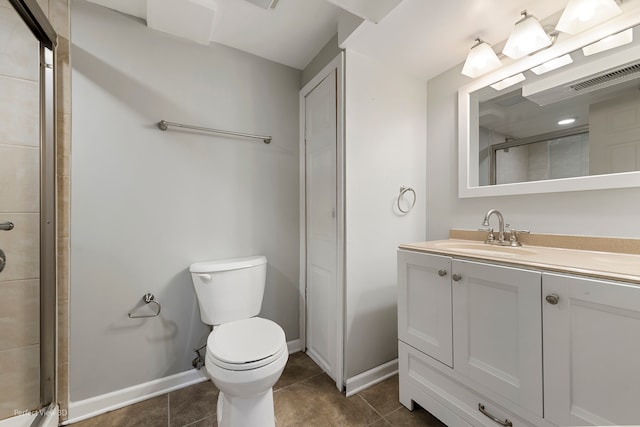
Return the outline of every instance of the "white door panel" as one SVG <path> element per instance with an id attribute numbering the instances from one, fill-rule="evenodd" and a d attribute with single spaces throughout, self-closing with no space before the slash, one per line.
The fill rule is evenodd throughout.
<path id="1" fill-rule="evenodd" d="M 545 417 L 556 424 L 569 426 L 588 425 L 637 425 L 640 421 L 640 369 L 638 365 L 640 350 L 640 286 L 546 273 L 543 276 L 543 296 L 558 295 L 558 304 L 543 302 L 545 365 Z"/>
<path id="2" fill-rule="evenodd" d="M 305 153 L 306 231 L 306 284 L 307 324 L 306 346 L 309 353 L 333 379 L 337 378 L 337 310 L 338 303 L 337 276 L 337 230 L 336 213 L 337 197 L 336 176 L 337 119 L 336 102 L 337 98 L 336 71 L 334 70 L 305 97 Z"/>
<path id="3" fill-rule="evenodd" d="M 453 272 L 461 278 L 452 284 L 453 308 L 454 369 L 486 388 L 508 399 L 538 416 L 543 416 L 542 399 L 542 347 L 540 294 L 541 290 L 541 273 L 532 271 L 458 260 L 453 260 Z"/>
<path id="4" fill-rule="evenodd" d="M 398 305 L 398 335 L 399 339 L 450 367 L 453 367 L 452 342 L 451 257 L 442 256 L 403 251 L 398 251 L 398 282 L 399 286 Z"/>

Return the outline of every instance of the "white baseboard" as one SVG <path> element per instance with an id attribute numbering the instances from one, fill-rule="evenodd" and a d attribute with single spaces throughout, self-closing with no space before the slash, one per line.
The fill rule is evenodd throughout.
<path id="1" fill-rule="evenodd" d="M 70 424 L 139 402 L 166 393 L 208 380 L 204 369 L 198 370 L 193 369 L 188 371 L 176 374 L 108 393 L 83 400 L 69 403 L 68 420 L 64 422 L 64 425 Z M 302 351 L 302 344 L 300 338 L 287 342 L 289 354 Z"/>
<path id="2" fill-rule="evenodd" d="M 204 370 L 199 370 L 191 369 L 191 370 L 147 382 L 83 400 L 69 403 L 68 419 L 64 424 L 70 424 L 139 402 L 160 395 L 198 383 L 208 380 Z"/>
<path id="3" fill-rule="evenodd" d="M 288 350 L 289 354 L 291 354 L 302 351 L 304 350 L 300 339 L 297 339 L 287 342 Z"/>
<path id="4" fill-rule="evenodd" d="M 391 361 L 364 372 L 346 380 L 346 396 L 348 397 L 355 394 L 388 378 L 394 375 L 398 372 L 398 358 Z"/>

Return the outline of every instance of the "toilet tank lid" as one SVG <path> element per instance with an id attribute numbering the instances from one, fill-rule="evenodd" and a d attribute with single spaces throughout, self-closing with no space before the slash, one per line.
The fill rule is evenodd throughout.
<path id="1" fill-rule="evenodd" d="M 253 267 L 268 263 L 266 257 L 262 256 L 252 256 L 250 257 L 235 258 L 227 259 L 213 260 L 195 263 L 190 265 L 190 272 L 195 273 L 203 273 L 225 271 Z"/>

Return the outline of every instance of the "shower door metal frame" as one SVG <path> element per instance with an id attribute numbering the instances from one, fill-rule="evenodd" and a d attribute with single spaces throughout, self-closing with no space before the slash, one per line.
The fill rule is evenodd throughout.
<path id="1" fill-rule="evenodd" d="M 39 42 L 40 108 L 40 254 L 40 405 L 44 407 L 57 401 L 56 391 L 57 329 L 56 243 L 56 157 L 55 146 L 56 124 L 56 93 L 55 88 L 56 74 L 55 65 L 57 34 L 36 0 L 8 0 Z M 46 54 L 47 49 L 51 51 L 51 55 Z"/>

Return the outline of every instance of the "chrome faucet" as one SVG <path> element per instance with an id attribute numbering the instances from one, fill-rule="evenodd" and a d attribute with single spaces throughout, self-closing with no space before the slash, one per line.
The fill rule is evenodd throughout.
<path id="1" fill-rule="evenodd" d="M 494 214 L 498 217 L 499 225 L 498 238 L 497 243 L 502 245 L 504 241 L 504 235 L 505 229 L 504 218 L 500 211 L 496 209 L 491 209 L 485 214 L 482 225 L 488 228 L 490 216 Z M 485 243 L 490 243 L 494 241 L 493 233 L 492 229 L 489 229 L 489 237 Z"/>
<path id="2" fill-rule="evenodd" d="M 518 230 L 511 228 L 509 224 L 505 224 L 503 215 L 496 209 L 491 209 L 485 214 L 482 225 L 489 228 L 481 231 L 488 231 L 488 236 L 484 243 L 505 246 L 519 247 L 523 245 L 518 240 L 517 234 L 528 234 L 531 232 L 527 230 Z M 489 227 L 489 218 L 494 214 L 497 216 L 499 222 L 498 237 L 496 240 L 493 230 L 493 228 Z M 510 237 L 509 240 L 505 240 L 505 233 L 509 233 Z"/>

